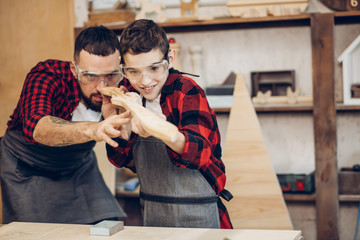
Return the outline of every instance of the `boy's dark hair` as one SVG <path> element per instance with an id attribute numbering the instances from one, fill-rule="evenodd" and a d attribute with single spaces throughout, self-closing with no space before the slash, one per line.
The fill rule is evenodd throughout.
<path id="1" fill-rule="evenodd" d="M 154 49 L 158 49 L 164 54 L 164 58 L 168 60 L 169 43 L 165 31 L 157 24 L 151 20 L 145 19 L 140 19 L 133 22 L 126 27 L 123 31 L 120 37 L 120 49 L 121 63 L 124 63 L 123 57 L 126 53 L 135 54 L 133 55 L 149 52 Z"/>
<path id="2" fill-rule="evenodd" d="M 80 51 L 84 50 L 91 54 L 102 56 L 107 56 L 116 52 L 117 49 L 120 53 L 120 47 L 119 40 L 117 36 L 114 32 L 103 26 L 94 26 L 85 29 L 81 31 L 77 38 L 76 37 L 74 52 L 74 60 L 78 63 Z"/>

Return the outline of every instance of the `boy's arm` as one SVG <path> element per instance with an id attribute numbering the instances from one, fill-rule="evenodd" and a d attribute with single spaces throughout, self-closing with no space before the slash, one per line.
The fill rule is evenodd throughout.
<path id="1" fill-rule="evenodd" d="M 166 133 L 167 131 L 166 129 L 156 129 L 161 132 L 161 131 L 166 132 L 163 134 L 158 134 L 157 137 L 161 140 L 169 147 L 178 154 L 182 154 L 184 148 L 185 142 L 185 136 L 178 130 L 176 130 L 176 132 L 171 134 L 171 136 L 173 137 L 169 138 Z M 146 127 L 144 127 L 144 121 L 140 121 L 139 117 L 143 117 L 142 116 L 134 115 L 131 121 L 132 127 L 132 131 L 142 137 L 148 137 L 154 134 L 146 130 Z M 162 114 L 157 116 L 153 113 L 156 117 L 159 117 L 162 121 L 166 121 L 166 117 Z M 148 121 L 147 125 L 155 124 L 154 123 L 153 121 Z M 165 127 L 167 126 L 162 126 Z"/>
<path id="2" fill-rule="evenodd" d="M 220 135 L 216 120 L 216 116 L 212 109 L 210 108 L 205 95 L 200 89 L 196 95 L 193 90 L 192 94 L 185 94 L 183 98 L 174 97 L 177 101 L 173 101 L 169 109 L 176 109 L 177 112 L 181 113 L 176 121 L 177 121 L 179 130 L 185 138 L 185 142 L 182 154 L 179 155 L 169 149 L 168 152 L 170 158 L 174 159 L 177 165 L 198 169 L 208 166 L 215 163 L 215 164 L 220 166 L 222 163 L 221 158 Z"/>
<path id="3" fill-rule="evenodd" d="M 165 144 L 178 154 L 181 155 L 183 152 L 185 144 L 185 136 L 180 132 L 179 131 L 174 142 L 170 142 L 170 141 L 163 140 Z"/>

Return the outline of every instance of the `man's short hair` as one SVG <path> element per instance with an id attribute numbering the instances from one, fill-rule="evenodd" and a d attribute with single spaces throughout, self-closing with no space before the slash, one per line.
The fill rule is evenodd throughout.
<path id="1" fill-rule="evenodd" d="M 120 53 L 120 47 L 119 40 L 117 36 L 114 32 L 107 28 L 103 26 L 92 26 L 81 31 L 77 38 L 76 38 L 74 50 L 74 60 L 78 63 L 80 52 L 83 50 L 87 51 L 88 53 L 100 56 L 107 56 L 112 54 L 116 52 L 117 49 Z"/>

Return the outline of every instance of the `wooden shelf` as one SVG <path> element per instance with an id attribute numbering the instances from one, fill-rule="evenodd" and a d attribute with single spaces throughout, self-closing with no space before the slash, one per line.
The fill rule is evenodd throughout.
<path id="1" fill-rule="evenodd" d="M 271 113 L 292 112 L 307 112 L 311 113 L 313 110 L 313 106 L 310 104 L 296 104 L 292 105 L 286 104 L 279 104 L 275 105 L 255 105 L 255 111 L 258 113 Z M 360 105 L 352 105 L 336 104 L 336 108 L 337 112 L 355 112 L 360 111 Z M 213 110 L 217 113 L 229 113 L 231 109 L 232 108 L 213 108 Z"/>
<path id="2" fill-rule="evenodd" d="M 242 28 L 270 27 L 279 26 L 310 26 L 310 14 L 300 14 L 302 15 L 284 16 L 263 17 L 249 18 L 241 18 L 235 17 L 221 18 L 209 20 L 197 20 L 187 21 L 171 22 L 159 23 L 160 27 L 161 25 L 167 33 L 180 32 L 202 31 L 215 30 L 220 30 Z M 121 25 L 110 25 L 106 27 L 113 30 L 117 34 L 121 34 L 121 31 L 128 25 L 125 24 Z M 78 34 L 83 28 L 75 28 L 75 36 L 79 35 Z"/>
<path id="3" fill-rule="evenodd" d="M 334 20 L 335 24 L 349 24 L 360 23 L 360 11 L 345 11 L 343 12 L 334 12 Z"/>
<path id="4" fill-rule="evenodd" d="M 315 193 L 311 194 L 296 194 L 284 193 L 283 196 L 284 196 L 284 200 L 290 202 L 315 202 L 316 200 L 316 195 Z M 342 194 L 340 195 L 339 196 L 339 201 L 342 202 L 360 202 L 360 195 L 356 195 Z"/>
<path id="5" fill-rule="evenodd" d="M 312 104 L 278 104 L 274 105 L 254 105 L 257 113 L 263 113 L 282 112 L 312 112 L 313 108 Z"/>
<path id="6" fill-rule="evenodd" d="M 272 105 L 266 104 L 268 105 L 254 105 L 256 113 L 267 113 L 294 112 L 312 112 L 313 108 L 312 104 L 291 104 L 293 105 L 285 104 L 280 104 Z M 213 110 L 217 113 L 229 113 L 231 109 L 232 108 L 213 108 Z"/>
<path id="7" fill-rule="evenodd" d="M 251 18 L 230 17 L 224 18 L 220 18 L 209 20 L 197 20 L 189 21 L 171 22 L 161 23 L 158 25 L 162 26 L 167 33 L 200 31 L 221 30 L 243 28 L 258 28 L 275 27 L 298 26 L 310 26 L 311 14 L 299 14 L 301 15 L 281 16 L 255 17 Z M 334 12 L 335 24 L 339 24 L 360 23 L 360 11 L 350 11 L 346 12 Z M 122 25 L 108 25 L 107 27 L 113 30 L 115 33 L 120 35 L 122 31 L 128 24 L 124 24 Z M 75 28 L 75 36 L 77 36 L 83 28 Z"/>
<path id="8" fill-rule="evenodd" d="M 339 201 L 342 202 L 360 202 L 360 195 L 354 195 L 342 194 L 340 195 L 339 196 Z"/>
<path id="9" fill-rule="evenodd" d="M 360 105 L 348 105 L 340 104 L 336 104 L 336 108 L 338 112 L 349 111 L 359 111 L 360 109 Z"/>
<path id="10" fill-rule="evenodd" d="M 315 193 L 309 194 L 296 194 L 284 193 L 283 196 L 285 201 L 293 201 L 310 202 L 314 202 L 316 200 L 316 196 Z"/>

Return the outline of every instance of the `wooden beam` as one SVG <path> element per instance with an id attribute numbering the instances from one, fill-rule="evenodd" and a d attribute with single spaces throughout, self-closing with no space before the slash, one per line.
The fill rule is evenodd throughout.
<path id="1" fill-rule="evenodd" d="M 313 111 L 314 123 L 315 163 L 316 202 L 317 234 L 317 240 L 323 240 L 339 239 L 338 214 L 339 209 L 338 194 L 338 183 L 336 151 L 337 146 L 336 141 L 336 115 L 335 92 L 334 65 L 334 43 L 333 39 L 334 31 L 334 17 L 333 13 L 328 13 L 324 14 L 312 14 L 311 19 L 312 60 L 313 72 L 313 91 L 314 107 Z"/>

